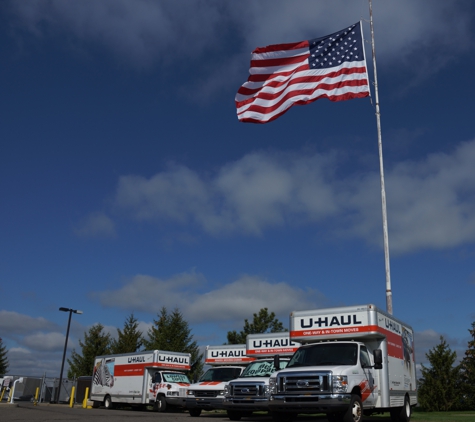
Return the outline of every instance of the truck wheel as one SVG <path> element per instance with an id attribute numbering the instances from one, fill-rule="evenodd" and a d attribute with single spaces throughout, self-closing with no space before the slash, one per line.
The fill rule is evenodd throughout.
<path id="1" fill-rule="evenodd" d="M 361 398 L 357 394 L 352 394 L 349 408 L 343 415 L 342 422 L 362 422 L 363 418 L 363 410 Z"/>
<path id="2" fill-rule="evenodd" d="M 104 407 L 107 409 L 113 409 L 114 407 L 114 405 L 110 396 L 108 395 L 107 395 L 104 400 Z"/>
<path id="3" fill-rule="evenodd" d="M 159 412 L 165 412 L 167 407 L 167 405 L 166 400 L 164 396 L 157 396 L 156 400 L 153 407 L 154 411 Z"/>
<path id="4" fill-rule="evenodd" d="M 410 421 L 411 413 L 411 409 L 409 400 L 407 396 L 405 396 L 404 401 L 404 405 L 400 408 L 396 408 L 392 409 L 390 413 L 392 422 L 408 422 Z"/>
<path id="5" fill-rule="evenodd" d="M 228 410 L 227 412 L 228 418 L 232 421 L 237 421 L 241 420 L 242 414 L 242 413 L 238 411 L 234 411 Z"/>
<path id="6" fill-rule="evenodd" d="M 201 409 L 190 409 L 189 412 L 190 416 L 195 417 L 199 417 L 201 413 Z"/>

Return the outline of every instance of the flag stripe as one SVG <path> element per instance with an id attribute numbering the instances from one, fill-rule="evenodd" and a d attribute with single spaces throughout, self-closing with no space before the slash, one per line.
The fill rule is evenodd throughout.
<path id="1" fill-rule="evenodd" d="M 326 98 L 332 101 L 339 101 L 369 96 L 369 87 L 360 23 L 358 23 L 342 31 L 313 40 L 294 43 L 273 45 L 256 49 L 252 54 L 248 80 L 239 89 L 235 98 L 238 119 L 244 122 L 265 123 L 276 119 L 294 105 L 307 104 L 321 98 Z"/>

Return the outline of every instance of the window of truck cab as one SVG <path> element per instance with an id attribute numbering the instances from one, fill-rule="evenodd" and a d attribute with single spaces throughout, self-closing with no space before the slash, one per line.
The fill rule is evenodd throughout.
<path id="1" fill-rule="evenodd" d="M 175 373 L 172 372 L 168 373 L 163 373 L 163 378 L 164 382 L 184 383 L 186 383 L 190 384 L 190 380 L 188 379 L 187 375 L 179 373 Z"/>
<path id="2" fill-rule="evenodd" d="M 229 368 L 223 367 L 221 368 L 211 368 L 200 378 L 199 382 L 219 381 L 224 382 L 232 380 L 239 377 L 241 372 L 241 368 Z"/>
<path id="3" fill-rule="evenodd" d="M 335 342 L 331 343 L 320 343 L 301 347 L 295 352 L 286 368 L 305 366 L 324 366 L 347 365 L 356 365 L 358 360 L 358 345 L 352 343 Z"/>
<path id="4" fill-rule="evenodd" d="M 275 371 L 274 363 L 272 359 L 271 361 L 255 361 L 251 363 L 247 366 L 243 372 L 238 378 L 261 377 L 270 377 L 273 372 Z M 279 369 L 283 369 L 288 365 L 288 360 L 281 360 L 279 363 Z"/>

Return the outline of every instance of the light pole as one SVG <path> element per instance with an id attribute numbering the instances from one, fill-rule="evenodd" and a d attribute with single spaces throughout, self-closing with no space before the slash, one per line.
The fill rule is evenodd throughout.
<path id="1" fill-rule="evenodd" d="M 56 391 L 56 396 L 54 402 L 57 403 L 59 402 L 60 390 L 61 388 L 63 372 L 65 359 L 67 348 L 69 333 L 72 313 L 78 314 L 82 314 L 83 312 L 79 310 L 69 309 L 71 308 L 60 307 L 58 311 L 69 312 L 69 315 L 66 335 L 64 349 L 63 353 L 61 369 L 60 373 L 59 384 L 58 388 Z"/>

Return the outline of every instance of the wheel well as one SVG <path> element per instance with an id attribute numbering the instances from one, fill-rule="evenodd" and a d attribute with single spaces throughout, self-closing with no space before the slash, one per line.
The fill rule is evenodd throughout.
<path id="1" fill-rule="evenodd" d="M 357 395 L 361 398 L 362 394 L 361 396 L 361 388 L 358 386 L 356 386 L 352 389 L 351 394 L 353 394 Z"/>

